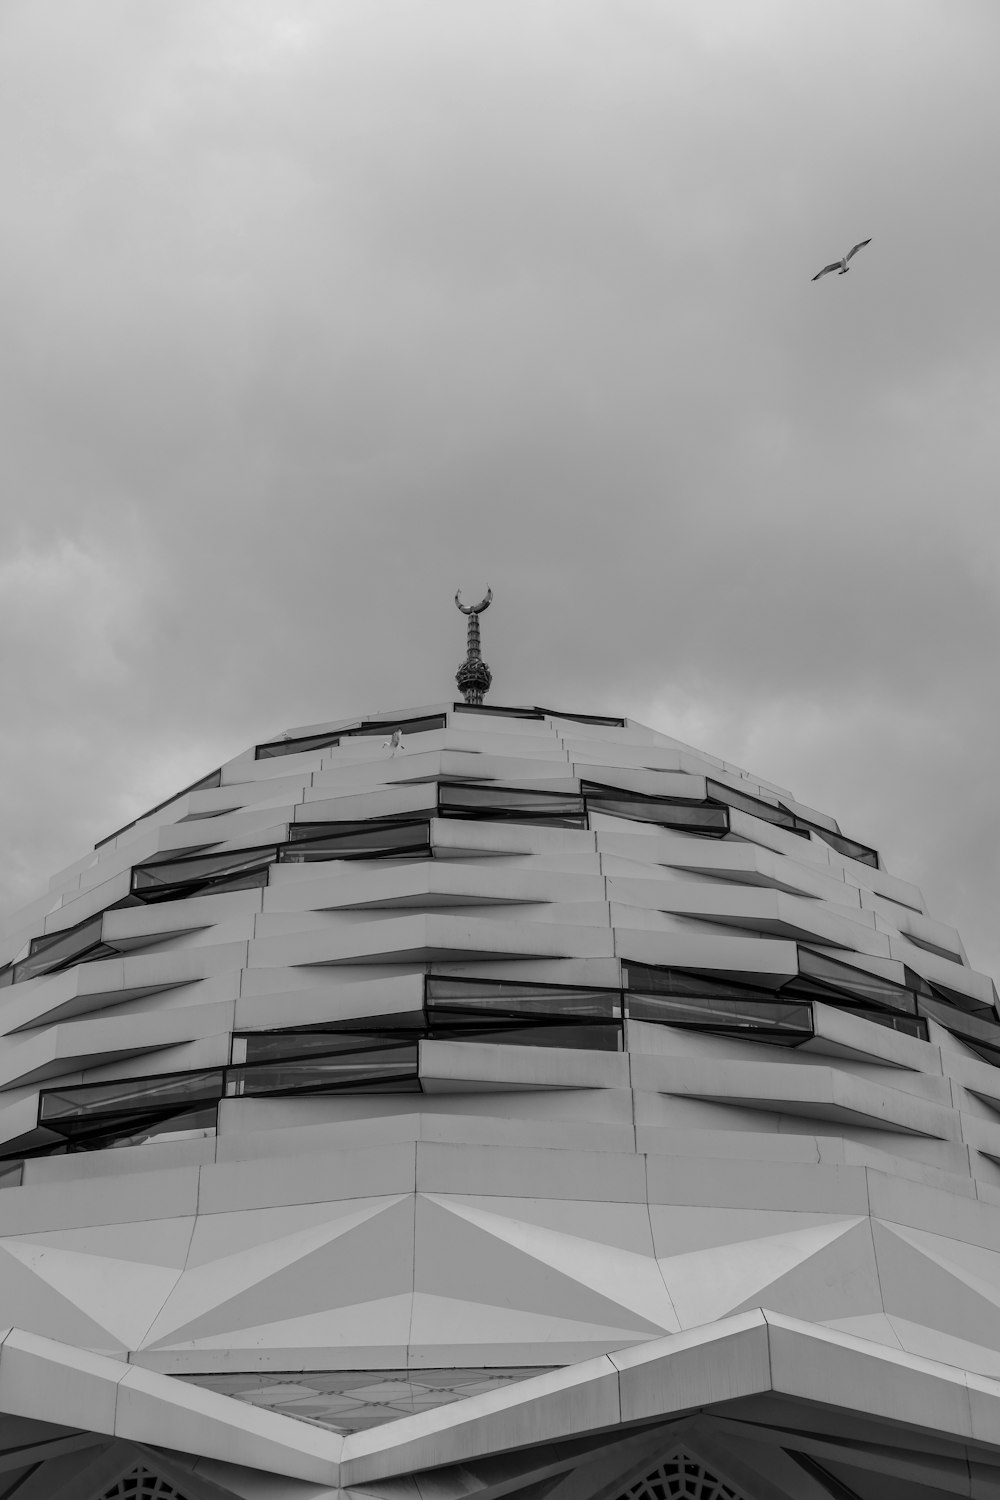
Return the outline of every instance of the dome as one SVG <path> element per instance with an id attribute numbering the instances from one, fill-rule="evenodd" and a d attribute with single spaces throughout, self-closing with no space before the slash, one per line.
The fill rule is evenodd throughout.
<path id="1" fill-rule="evenodd" d="M 961 940 L 870 847 L 778 786 L 628 719 L 451 703 L 299 728 L 260 743 L 107 838 L 7 925 L 0 954 L 0 1291 L 3 1494 L 103 1496 L 505 1496 L 582 1500 L 940 1495 L 975 1462 L 1000 1494 L 1000 1024 L 993 981 L 970 968 Z"/>

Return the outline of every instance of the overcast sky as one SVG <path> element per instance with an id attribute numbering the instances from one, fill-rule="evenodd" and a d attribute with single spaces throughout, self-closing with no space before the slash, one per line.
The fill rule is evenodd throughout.
<path id="1" fill-rule="evenodd" d="M 922 886 L 933 914 L 960 927 L 974 965 L 1000 975 L 997 753 L 998 741 L 1000 300 L 997 286 L 1000 9 L 995 0 L 170 0 L 5 0 L 0 10 L 0 640 L 0 909 L 18 905 L 99 837 L 253 742 L 293 725 L 452 697 L 465 631 L 451 597 L 496 593 L 482 627 L 496 701 L 628 714 L 787 785 Z M 811 282 L 813 272 L 869 235 L 848 276 Z"/>

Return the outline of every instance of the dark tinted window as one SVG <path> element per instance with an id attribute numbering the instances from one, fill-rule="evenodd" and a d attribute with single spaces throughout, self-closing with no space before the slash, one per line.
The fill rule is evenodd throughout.
<path id="1" fill-rule="evenodd" d="M 408 1034 L 423 1026 L 422 1014 L 415 1018 L 417 1027 L 395 1028 L 380 1032 L 368 1019 L 354 1023 L 358 1027 L 365 1026 L 364 1030 L 335 1030 L 323 1028 L 295 1029 L 240 1033 L 233 1035 L 234 1064 L 256 1065 L 290 1060 L 307 1061 L 315 1058 L 371 1051 L 381 1046 L 394 1046 L 408 1039 Z M 245 1050 L 245 1057 L 239 1058 L 238 1049 Z"/>
<path id="2" fill-rule="evenodd" d="M 621 1017 L 621 996 L 620 991 L 543 985 L 501 981 L 478 980 L 446 976 L 429 975 L 425 983 L 427 1005 L 443 1014 L 452 1010 L 520 1018 L 531 1016 L 571 1021 L 616 1020 Z"/>
<path id="3" fill-rule="evenodd" d="M 290 825 L 289 843 L 281 848 L 278 859 L 283 863 L 300 863 L 329 860 L 398 857 L 417 857 L 430 854 L 430 828 L 428 820 L 396 821 L 392 820 L 314 824 L 303 823 Z"/>
<path id="4" fill-rule="evenodd" d="M 800 1042 L 812 1034 L 812 1013 L 809 1004 L 788 1000 L 766 988 L 740 984 L 724 976 L 685 969 L 628 964 L 625 968 L 627 990 L 626 1001 L 628 1019 L 737 1034 L 763 1032 L 774 1033 L 776 1037 Z"/>
<path id="5" fill-rule="evenodd" d="M 103 912 L 74 927 L 31 939 L 27 958 L 12 966 L 12 981 L 16 983 L 57 970 L 72 963 L 111 955 L 115 950 L 102 942 Z"/>
<path id="6" fill-rule="evenodd" d="M 260 744 L 255 749 L 255 759 L 260 760 L 310 752 L 339 745 L 340 741 L 340 734 L 325 733 L 321 734 L 281 740 Z"/>
<path id="7" fill-rule="evenodd" d="M 417 1078 L 418 1048 L 416 1042 L 386 1043 L 378 1039 L 373 1047 L 371 1038 L 358 1037 L 356 1041 L 370 1044 L 345 1047 L 319 1055 L 315 1053 L 247 1066 L 236 1066 L 227 1070 L 227 1095 L 252 1096 L 287 1093 L 325 1093 L 364 1088 L 367 1092 L 372 1085 L 388 1086 L 397 1083 L 410 1083 L 415 1088 L 419 1087 Z"/>
<path id="8" fill-rule="evenodd" d="M 390 738 L 394 731 L 399 730 L 404 737 L 444 729 L 447 722 L 445 714 L 437 714 L 407 719 L 380 721 L 368 721 L 353 729 L 340 731 L 342 738 L 355 737 L 371 737 L 380 736 Z"/>
<path id="9" fill-rule="evenodd" d="M 428 1035 L 443 1039 L 460 1037 L 518 1045 L 572 1047 L 599 1050 L 620 1050 L 623 1044 L 621 1029 L 621 996 L 619 991 L 471 980 L 431 975 L 426 982 L 426 1008 Z"/>
<path id="10" fill-rule="evenodd" d="M 709 795 L 717 801 L 727 806 L 742 810 L 762 820 L 796 831 L 796 819 L 791 813 L 784 809 L 718 782 L 709 780 L 706 785 Z"/>
<path id="11" fill-rule="evenodd" d="M 223 1092 L 224 1073 L 221 1069 L 179 1074 L 169 1074 L 42 1091 L 39 1101 L 39 1125 L 64 1136 L 72 1143 L 83 1142 L 93 1145 L 107 1142 L 109 1137 L 139 1133 L 146 1137 L 151 1126 L 195 1114 L 207 1119 Z"/>
<path id="12" fill-rule="evenodd" d="M 626 987 L 630 993 L 641 992 L 650 995 L 717 998 L 729 998 L 740 1001 L 755 1000 L 771 1002 L 775 996 L 775 989 L 741 983 L 724 974 L 671 967 L 658 967 L 629 963 L 624 968 Z"/>
<path id="13" fill-rule="evenodd" d="M 567 721 L 600 726 L 624 728 L 626 724 L 625 718 L 587 714 L 579 714 L 543 709 L 539 711 L 549 717 Z"/>
<path id="14" fill-rule="evenodd" d="M 136 866 L 132 874 L 132 893 L 145 902 L 179 898 L 211 892 L 252 888 L 266 884 L 267 870 L 277 857 L 277 846 L 266 846 L 262 848 L 203 855 L 177 860 L 164 860 Z"/>
<path id="15" fill-rule="evenodd" d="M 587 810 L 591 813 L 598 813 L 651 823 L 670 829 L 721 838 L 729 831 L 728 815 L 725 807 L 685 800 L 636 796 L 615 790 L 585 786 Z"/>
<path id="16" fill-rule="evenodd" d="M 534 822 L 552 826 L 585 828 L 585 810 L 582 797 L 573 793 L 553 793 L 537 790 L 459 782 L 441 782 L 439 789 L 439 813 L 443 817 L 489 820 L 504 819 L 517 822 Z"/>
<path id="17" fill-rule="evenodd" d="M 876 1010 L 865 1010 L 859 1009 L 856 1013 L 861 1015 L 865 1019 L 889 1029 L 926 1041 L 929 1036 L 927 1021 L 919 1016 L 890 1013 Z"/>
<path id="18" fill-rule="evenodd" d="M 971 1015 L 957 1009 L 944 1000 L 934 996 L 921 996 L 917 1003 L 920 1014 L 936 1021 L 971 1045 L 986 1046 L 999 1055 L 988 1058 L 994 1062 L 1000 1061 L 1000 1024 L 985 1017 Z"/>
<path id="19" fill-rule="evenodd" d="M 916 995 L 909 989 L 801 946 L 798 950 L 799 977 L 784 986 L 783 993 L 824 1000 L 828 1003 L 916 1013 Z"/>
<path id="20" fill-rule="evenodd" d="M 499 717 L 542 721 L 545 716 L 544 712 L 538 709 L 525 707 L 506 707 L 497 705 L 487 704 L 475 705 L 462 702 L 453 704 L 454 712 L 465 714 L 491 715 Z"/>
<path id="21" fill-rule="evenodd" d="M 875 868 L 879 868 L 879 856 L 875 850 L 791 812 L 783 806 L 777 806 L 715 781 L 710 780 L 707 784 L 710 795 L 719 802 L 781 827 L 806 838 L 812 833 L 832 847 L 847 856 Z"/>
<path id="22" fill-rule="evenodd" d="M 809 1004 L 784 1002 L 774 997 L 767 1000 L 751 999 L 747 1000 L 708 995 L 686 997 L 676 996 L 630 994 L 628 1000 L 628 1016 L 630 1020 L 729 1032 L 772 1030 L 795 1034 L 800 1040 L 812 1035 L 812 1012 Z"/>
<path id="23" fill-rule="evenodd" d="M 447 716 L 440 714 L 400 720 L 381 722 L 367 722 L 353 728 L 288 739 L 282 739 L 258 745 L 255 750 L 255 759 L 271 758 L 315 751 L 336 746 L 346 738 L 382 736 L 388 738 L 397 728 L 404 736 L 445 728 Z"/>
<path id="24" fill-rule="evenodd" d="M 878 852 L 872 848 L 845 837 L 821 826 L 809 823 L 802 819 L 796 819 L 798 824 L 812 832 L 831 847 L 848 857 L 874 868 L 881 868 Z"/>

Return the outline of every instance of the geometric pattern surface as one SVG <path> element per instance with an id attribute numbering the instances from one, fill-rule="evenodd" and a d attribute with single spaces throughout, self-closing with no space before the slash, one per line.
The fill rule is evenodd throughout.
<path id="1" fill-rule="evenodd" d="M 155 1475 L 143 1466 L 137 1466 L 128 1473 L 120 1477 L 116 1483 L 104 1491 L 98 1500 L 185 1500 L 184 1496 L 168 1482 Z"/>
<path id="2" fill-rule="evenodd" d="M 0 1312 L 49 1338 L 75 1333 L 81 1343 L 114 1355 L 131 1348 L 144 1363 L 204 1380 L 222 1349 L 231 1372 L 212 1387 L 236 1393 L 240 1370 L 285 1372 L 242 1382 L 239 1399 L 271 1405 L 346 1432 L 333 1413 L 338 1392 L 342 1413 L 356 1410 L 359 1425 L 460 1398 L 459 1384 L 517 1380 L 546 1367 L 537 1355 L 554 1346 L 582 1354 L 702 1324 L 760 1304 L 934 1358 L 949 1348 L 960 1363 L 983 1374 L 1000 1374 L 1000 1249 L 863 1214 L 810 1213 L 790 1200 L 786 1208 L 621 1204 L 614 1207 L 618 1244 L 607 1244 L 608 1205 L 599 1202 L 421 1194 L 369 1199 L 361 1209 L 341 1204 L 309 1204 L 311 1227 L 249 1245 L 261 1216 L 255 1211 L 201 1216 L 198 1235 L 204 1247 L 179 1268 L 101 1254 L 103 1225 L 0 1239 Z M 371 1348 L 419 1347 L 429 1357 L 424 1390 L 385 1389 L 386 1399 L 348 1396 L 360 1367 L 339 1362 L 366 1339 Z M 170 1247 L 178 1221 L 154 1219 L 143 1224 L 149 1241 Z M 292 1379 L 280 1357 L 295 1348 L 297 1372 L 323 1376 L 323 1385 Z M 485 1347 L 498 1362 L 494 1368 L 452 1357 Z M 730 1174 L 707 1161 L 702 1186 L 726 1182 Z M 399 1382 L 401 1367 L 387 1359 L 378 1367 L 382 1381 Z M 527 1364 L 501 1358 L 504 1352 L 533 1353 Z"/>
<path id="3" fill-rule="evenodd" d="M 683 1449 L 679 1449 L 654 1470 L 621 1492 L 615 1500 L 748 1500 L 745 1496 L 710 1472 L 701 1461 Z"/>
<path id="4" fill-rule="evenodd" d="M 988 1413 L 1000 1369 L 1000 1023 L 993 980 L 971 968 L 958 933 L 929 914 L 920 892 L 828 816 L 754 774 L 628 720 L 452 703 L 299 729 L 251 748 L 100 843 L 0 934 L 0 1483 L 20 1500 L 92 1500 L 103 1495 L 288 1500 L 343 1492 L 540 1499 L 819 1500 L 838 1484 L 868 1500 L 970 1493 L 1000 1499 L 1000 1428 Z"/>
<path id="5" fill-rule="evenodd" d="M 281 1413 L 341 1434 L 363 1431 L 407 1415 L 423 1412 L 496 1390 L 541 1373 L 536 1366 L 515 1369 L 382 1370 L 376 1373 L 355 1371 L 272 1372 L 268 1374 L 219 1374 L 183 1377 L 187 1382 L 234 1397 L 254 1407 Z"/>

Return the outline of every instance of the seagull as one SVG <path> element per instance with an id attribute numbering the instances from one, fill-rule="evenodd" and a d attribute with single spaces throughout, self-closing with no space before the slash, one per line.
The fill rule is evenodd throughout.
<path id="1" fill-rule="evenodd" d="M 849 269 L 848 263 L 859 250 L 871 243 L 871 237 L 856 244 L 846 256 L 825 266 L 812 280 L 816 281 L 827 274 L 835 271 L 844 275 Z"/>
<path id="2" fill-rule="evenodd" d="M 397 750 L 405 751 L 405 747 L 401 730 L 397 728 L 393 732 L 390 738 L 383 740 L 382 749 L 391 748 L 391 753 L 390 758 L 394 758 Z"/>

